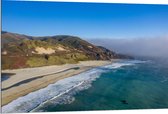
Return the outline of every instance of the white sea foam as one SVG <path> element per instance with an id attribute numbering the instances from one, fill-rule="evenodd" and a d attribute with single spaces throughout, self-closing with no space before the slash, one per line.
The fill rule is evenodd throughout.
<path id="1" fill-rule="evenodd" d="M 126 60 L 128 61 L 123 60 L 122 61 L 114 63 L 110 65 L 104 66 L 104 68 L 112 69 L 116 69 L 121 67 L 124 66 L 129 66 L 141 63 L 146 63 L 147 61 L 133 60 Z"/>
<path id="2" fill-rule="evenodd" d="M 113 64 L 105 66 L 104 67 L 104 68 L 115 69 L 119 68 L 123 66 L 129 66 L 134 64 L 131 63 L 113 63 Z"/>
<path id="3" fill-rule="evenodd" d="M 19 112 L 40 111 L 44 111 L 42 107 L 43 107 L 54 104 L 54 105 L 61 104 L 67 104 L 72 102 L 76 99 L 73 96 L 73 95 L 82 90 L 87 89 L 92 86 L 91 85 L 92 81 L 96 80 L 100 75 L 101 73 L 106 72 L 107 72 L 106 68 L 110 69 L 114 69 L 119 68 L 123 66 L 133 65 L 137 63 L 140 63 L 140 61 L 126 61 L 128 62 L 123 61 L 121 62 L 117 62 L 110 65 L 100 67 L 89 70 L 80 74 L 76 75 L 72 77 L 66 78 L 62 80 L 56 82 L 56 83 L 48 85 L 47 87 L 34 92 L 30 93 L 25 96 L 21 97 L 2 107 L 2 111 L 3 113 L 8 112 L 8 113 L 12 112 L 14 113 Z"/>

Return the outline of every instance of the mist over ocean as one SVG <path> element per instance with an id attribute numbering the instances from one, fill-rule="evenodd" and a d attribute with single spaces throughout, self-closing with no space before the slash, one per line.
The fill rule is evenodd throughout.
<path id="1" fill-rule="evenodd" d="M 52 84 L 47 87 L 36 92 L 34 92 L 14 101 L 7 105 L 2 108 L 2 112 L 30 112 L 28 111 L 35 112 L 39 112 L 43 111 L 47 112 L 62 111 L 72 111 L 95 110 L 102 110 L 135 109 L 151 109 L 168 108 L 168 63 L 166 60 L 155 59 L 151 59 L 147 59 L 142 61 L 136 60 L 122 60 L 106 66 L 95 68 L 77 75 L 63 80 L 54 84 Z"/>

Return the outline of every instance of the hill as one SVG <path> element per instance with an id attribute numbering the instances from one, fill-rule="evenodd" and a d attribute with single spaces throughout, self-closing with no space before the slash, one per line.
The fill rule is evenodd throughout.
<path id="1" fill-rule="evenodd" d="M 68 63 L 77 63 L 78 61 L 91 60 L 106 60 L 124 58 L 131 58 L 131 57 L 123 55 L 117 54 L 116 53 L 105 48 L 104 47 L 96 46 L 78 37 L 74 36 L 63 35 L 51 36 L 39 37 L 35 37 L 24 35 L 14 33 L 6 32 L 2 31 L 2 69 L 13 69 L 29 67 L 33 67 L 49 65 L 56 65 Z"/>

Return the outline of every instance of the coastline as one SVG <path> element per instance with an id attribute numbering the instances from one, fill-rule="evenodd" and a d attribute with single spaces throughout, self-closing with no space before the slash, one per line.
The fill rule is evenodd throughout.
<path id="1" fill-rule="evenodd" d="M 59 65 L 48 66 L 32 68 L 19 69 L 13 70 L 3 70 L 2 73 L 17 73 L 6 80 L 2 82 L 2 103 L 1 105 L 3 106 L 20 97 L 26 95 L 30 93 L 46 87 L 50 84 L 54 83 L 65 78 L 66 78 L 79 74 L 88 70 L 92 68 L 109 64 L 116 60 L 113 60 L 109 61 L 82 61 L 76 64 L 71 64 Z M 30 79 L 32 79 L 31 81 L 27 81 L 27 82 L 25 81 Z M 23 82 L 24 80 L 24 83 L 19 84 L 17 83 Z M 15 85 L 17 86 L 12 86 Z M 6 88 L 8 89 L 5 89 Z"/>

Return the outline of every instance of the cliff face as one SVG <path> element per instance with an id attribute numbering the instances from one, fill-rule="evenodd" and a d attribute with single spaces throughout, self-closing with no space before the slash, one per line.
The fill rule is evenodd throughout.
<path id="1" fill-rule="evenodd" d="M 2 69 L 12 69 L 29 67 L 33 67 L 49 65 L 54 65 L 68 63 L 77 63 L 78 61 L 87 60 L 108 60 L 116 58 L 131 58 L 128 56 L 120 55 L 103 47 L 97 46 L 94 45 L 78 37 L 65 35 L 52 36 L 42 37 L 35 37 L 23 35 L 12 33 L 6 32 L 2 32 Z"/>

